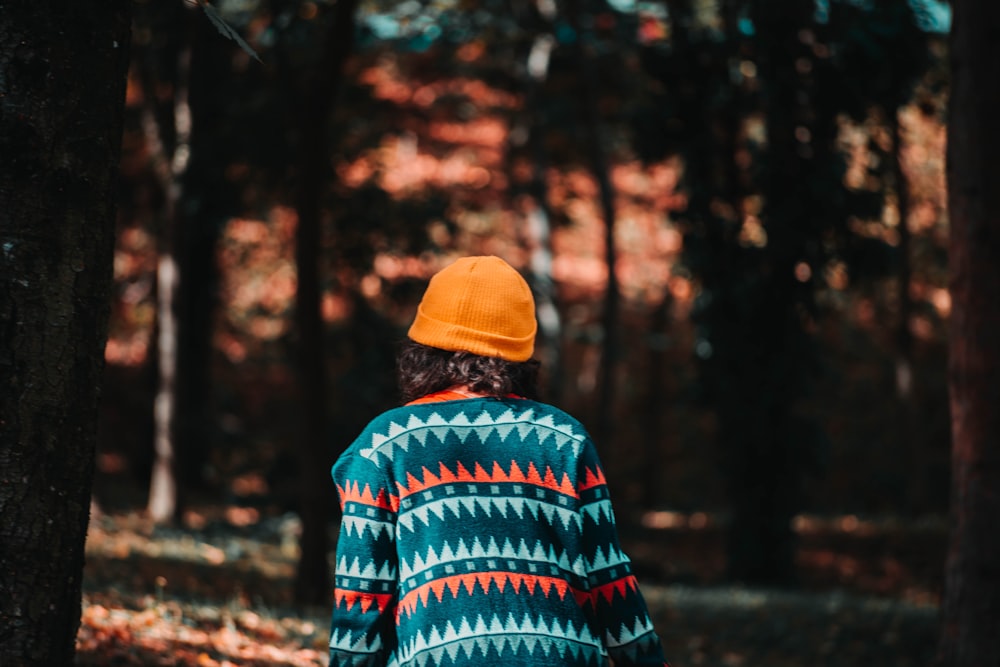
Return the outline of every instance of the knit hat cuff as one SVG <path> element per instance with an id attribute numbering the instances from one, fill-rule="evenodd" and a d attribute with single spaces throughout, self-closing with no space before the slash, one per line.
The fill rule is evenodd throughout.
<path id="1" fill-rule="evenodd" d="M 421 304 L 418 308 L 416 317 L 408 332 L 408 337 L 418 343 L 451 351 L 466 351 L 480 356 L 497 357 L 516 362 L 528 361 L 533 353 L 537 324 L 532 322 L 530 333 L 522 337 L 512 337 L 493 332 L 482 331 L 454 323 L 437 320 L 428 315 Z"/>

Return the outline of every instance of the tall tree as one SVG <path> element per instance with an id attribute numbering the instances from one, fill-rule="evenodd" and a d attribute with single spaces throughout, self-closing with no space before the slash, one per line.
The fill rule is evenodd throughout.
<path id="1" fill-rule="evenodd" d="M 84 0 L 60 2 L 6 1 L 0 14 L 0 216 L 0 374 L 4 379 L 0 389 L 0 665 L 72 665 L 80 610 L 81 576 L 95 454 L 98 397 L 109 307 L 115 216 L 113 188 L 120 147 L 129 38 L 129 2 Z"/>
<path id="2" fill-rule="evenodd" d="M 849 197 L 843 181 L 844 166 L 835 149 L 840 114 L 864 118 L 876 104 L 895 111 L 910 91 L 925 45 L 915 35 L 910 6 L 903 0 L 890 0 L 864 7 L 833 1 L 821 13 L 812 4 L 785 0 L 727 0 L 711 11 L 695 0 L 667 0 L 667 11 L 671 24 L 669 47 L 646 49 L 647 68 L 668 93 L 653 97 L 664 120 L 641 133 L 640 153 L 648 158 L 676 151 L 684 156 L 688 208 L 680 218 L 686 230 L 684 260 L 702 288 L 692 316 L 697 326 L 700 394 L 715 411 L 721 463 L 732 512 L 728 546 L 729 573 L 732 578 L 761 583 L 785 583 L 794 577 L 792 517 L 801 505 L 804 476 L 820 468 L 826 437 L 804 400 L 821 366 L 813 330 L 823 313 L 816 293 L 823 289 L 824 268 L 832 261 L 844 262 L 854 271 L 886 271 L 888 252 L 883 241 L 863 238 L 850 229 L 850 217 L 878 221 L 883 211 L 882 193 Z M 867 82 L 877 70 L 879 84 Z"/>
<path id="3" fill-rule="evenodd" d="M 585 0 L 572 0 L 567 3 L 566 16 L 575 35 L 573 49 L 583 110 L 583 132 L 586 138 L 586 154 L 590 169 L 598 185 L 600 207 L 604 225 L 604 257 L 607 270 L 607 280 L 601 314 L 602 339 L 600 364 L 597 377 L 596 434 L 597 441 L 607 448 L 611 441 L 614 428 L 613 408 L 616 394 L 615 372 L 617 367 L 619 317 L 621 296 L 617 273 L 617 250 L 615 241 L 616 211 L 615 201 L 616 195 L 611 179 L 611 174 L 600 113 L 600 101 L 599 74 L 591 31 L 584 27 L 593 24 L 593 17 L 588 13 Z"/>
<path id="4" fill-rule="evenodd" d="M 952 75 L 948 124 L 947 173 L 950 225 L 950 287 L 952 299 L 949 345 L 950 404 L 952 415 L 952 529 L 946 576 L 941 657 L 947 667 L 968 667 L 1000 664 L 1000 535 L 995 528 L 1000 524 L 1000 388 L 1000 167 L 995 162 L 1000 146 L 1000 89 L 995 84 L 995 74 L 1000 66 L 1000 55 L 995 46 L 995 35 L 1000 23 L 1000 5 L 989 0 L 971 0 L 955 3 L 950 48 Z"/>
<path id="5" fill-rule="evenodd" d="M 546 175 L 549 164 L 544 142 L 548 127 L 543 89 L 548 79 L 552 57 L 557 41 L 553 31 L 557 17 L 556 3 L 552 0 L 536 0 L 521 2 L 514 0 L 510 3 L 512 15 L 528 32 L 526 53 L 519 54 L 524 61 L 516 65 L 524 99 L 523 112 L 509 134 L 510 149 L 526 147 L 531 160 L 532 172 L 519 207 L 524 216 L 521 240 L 529 255 L 527 279 L 535 296 L 539 329 L 536 353 L 548 373 L 542 392 L 551 401 L 558 402 L 561 395 L 563 378 L 561 348 L 562 322 L 557 303 L 557 289 L 552 274 L 553 254 L 551 240 L 553 217 L 549 202 Z M 515 194 L 519 188 L 509 189 L 510 194 Z"/>
<path id="6" fill-rule="evenodd" d="M 204 487 L 204 469 L 211 447 L 212 339 L 218 277 L 216 251 L 218 239 L 229 213 L 235 208 L 233 186 L 226 177 L 227 161 L 237 159 L 232 135 L 224 130 L 235 123 L 226 85 L 234 77 L 227 51 L 233 48 L 196 9 L 179 0 L 146 10 L 161 15 L 161 22 L 181 36 L 170 41 L 159 59 L 167 60 L 168 77 L 156 82 L 147 72 L 147 95 L 154 96 L 157 85 L 171 91 L 172 114 L 159 113 L 160 161 L 167 163 L 158 170 L 165 201 L 160 239 L 158 274 L 158 347 L 159 384 L 155 405 L 155 458 L 148 506 L 151 517 L 158 522 L 179 518 L 186 506 L 185 492 Z"/>
<path id="7" fill-rule="evenodd" d="M 304 415 L 303 432 L 298 435 L 297 455 L 300 480 L 299 510 L 302 521 L 301 553 L 295 584 L 295 598 L 302 603 L 320 603 L 327 600 L 329 572 L 327 557 L 329 543 L 327 531 L 333 497 L 328 471 L 331 462 L 327 413 L 330 407 L 324 331 L 321 309 L 322 284 L 320 276 L 322 201 L 331 179 L 327 126 L 344 77 L 344 66 L 353 49 L 355 0 L 342 0 L 322 15 L 310 14 L 296 3 L 274 0 L 271 6 L 275 17 L 287 26 L 275 50 L 281 79 L 289 108 L 288 116 L 296 142 L 295 189 L 294 201 L 298 219 L 296 234 L 297 285 L 295 303 L 295 323 L 299 339 L 296 360 Z M 293 51 L 291 35 L 296 33 L 295 43 L 302 48 Z M 312 38 L 302 44 L 303 34 Z"/>
<path id="8" fill-rule="evenodd" d="M 733 329 L 728 335 L 743 336 L 739 357 L 729 359 L 731 393 L 720 415 L 720 434 L 729 466 L 727 480 L 733 516 L 729 537 L 728 569 L 735 579 L 765 583 L 786 583 L 793 575 L 793 537 L 790 522 L 798 508 L 805 425 L 796 410 L 816 361 L 806 326 L 811 305 L 812 275 L 821 265 L 815 251 L 823 231 L 834 224 L 829 217 L 838 213 L 826 189 L 834 123 L 816 98 L 810 68 L 814 67 L 810 37 L 811 9 L 801 2 L 751 2 L 750 11 L 756 37 L 755 46 L 764 102 L 767 151 L 759 186 L 765 200 L 760 215 L 768 240 L 740 284 L 729 286 Z"/>
<path id="9" fill-rule="evenodd" d="M 233 105 L 227 96 L 234 86 L 223 87 L 225 83 L 235 78 L 232 63 L 235 48 L 230 40 L 222 39 L 215 27 L 201 16 L 195 16 L 190 54 L 190 71 L 187 83 L 189 102 L 189 161 L 179 177 L 182 198 L 175 213 L 175 247 L 179 272 L 176 298 L 177 336 L 176 404 L 173 428 L 177 459 L 176 471 L 181 510 L 188 501 L 183 492 L 205 487 L 205 467 L 209 459 L 212 441 L 213 376 L 212 372 L 213 338 L 219 276 L 216 255 L 219 237 L 229 217 L 238 207 L 234 184 L 226 175 L 230 164 L 241 157 L 235 133 L 227 129 L 234 124 Z"/>
<path id="10" fill-rule="evenodd" d="M 180 511 L 176 466 L 178 458 L 176 432 L 178 355 L 178 321 L 176 307 L 180 269 L 175 250 L 179 218 L 178 209 L 182 193 L 181 178 L 187 168 L 190 151 L 190 128 L 189 81 L 191 50 L 184 21 L 185 10 L 181 3 L 169 2 L 145 6 L 138 12 L 135 21 L 140 28 L 148 21 L 151 30 L 159 28 L 168 35 L 164 49 L 143 48 L 136 67 L 142 82 L 145 109 L 143 124 L 151 155 L 152 169 L 164 203 L 160 208 L 157 274 L 157 391 L 154 400 L 154 452 L 147 509 L 151 518 L 158 523 L 172 521 Z M 168 100 L 161 100 L 156 87 L 169 90 Z M 162 14 L 166 19 L 159 24 L 147 17 L 147 12 L 155 18 Z M 156 76 L 162 70 L 167 76 Z"/>
<path id="11" fill-rule="evenodd" d="M 791 518 L 796 510 L 805 434 L 795 411 L 811 362 L 802 320 L 808 296 L 805 282 L 796 275 L 796 266 L 811 259 L 806 244 L 818 223 L 814 147 L 803 130 L 818 136 L 822 121 L 811 118 L 807 84 L 794 65 L 810 57 L 809 46 L 798 39 L 812 15 L 800 2 L 723 3 L 718 27 L 707 27 L 694 0 L 670 0 L 671 51 L 646 54 L 651 73 L 670 87 L 666 109 L 676 129 L 662 132 L 669 146 L 673 141 L 684 157 L 688 207 L 681 217 L 685 230 L 685 262 L 701 284 L 701 292 L 694 313 L 701 396 L 716 412 L 720 464 L 733 514 L 728 537 L 728 567 L 731 578 L 760 583 L 787 583 L 793 572 Z M 748 139 L 747 116 L 759 113 L 767 139 L 765 153 Z M 738 154 L 753 155 L 753 173 L 737 163 Z M 739 15 L 749 13 L 752 27 L 739 28 Z M 820 142 L 829 137 L 824 126 Z M 743 63 L 735 73 L 733 62 Z"/>

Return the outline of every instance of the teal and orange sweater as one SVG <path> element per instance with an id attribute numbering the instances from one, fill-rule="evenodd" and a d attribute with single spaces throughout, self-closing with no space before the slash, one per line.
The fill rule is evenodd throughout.
<path id="1" fill-rule="evenodd" d="M 462 400 L 422 401 L 388 411 L 372 421 L 332 468 L 343 512 L 337 551 L 334 602 L 330 644 L 330 665 L 445 667 L 485 664 L 532 667 L 605 665 L 610 656 L 616 666 L 667 664 L 626 555 L 621 550 L 605 480 L 593 444 L 583 427 L 573 418 L 552 406 L 524 399 L 471 398 Z"/>

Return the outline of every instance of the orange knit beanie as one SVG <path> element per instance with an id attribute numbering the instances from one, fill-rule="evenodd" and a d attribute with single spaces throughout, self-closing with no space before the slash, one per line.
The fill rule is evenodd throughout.
<path id="1" fill-rule="evenodd" d="M 424 345 L 451 351 L 466 351 L 480 356 L 497 357 L 516 362 L 526 361 L 532 357 L 537 326 L 533 296 L 527 283 L 517 271 L 502 259 L 494 256 L 476 256 L 459 259 L 433 276 L 419 305 L 416 317 L 408 333 L 409 338 Z"/>

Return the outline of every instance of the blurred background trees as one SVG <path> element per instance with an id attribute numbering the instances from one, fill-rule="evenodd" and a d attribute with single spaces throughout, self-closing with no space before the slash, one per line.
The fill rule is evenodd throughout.
<path id="1" fill-rule="evenodd" d="M 820 522 L 939 517 L 947 510 L 949 425 L 945 378 L 945 321 L 949 313 L 943 159 L 947 6 L 937 2 L 691 0 L 347 2 L 227 0 L 216 5 L 221 16 L 247 39 L 264 63 L 220 36 L 196 9 L 174 1 L 138 3 L 126 122 L 114 303 L 95 498 L 107 512 L 148 505 L 154 518 L 197 525 L 225 505 L 224 521 L 252 523 L 292 510 L 302 521 L 300 600 L 321 599 L 333 501 L 327 468 L 371 416 L 396 402 L 391 360 L 429 275 L 459 255 L 493 252 L 526 272 L 539 296 L 546 394 L 594 429 L 628 531 L 697 527 L 725 544 L 723 563 L 667 564 L 662 551 L 645 556 L 644 571 L 685 581 L 724 576 L 751 583 L 794 584 L 810 561 L 795 542 Z M 167 470 L 174 499 L 160 504 L 156 480 Z"/>

